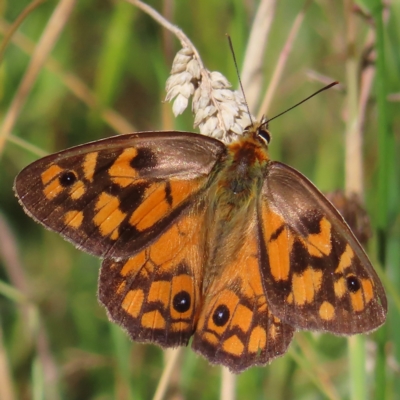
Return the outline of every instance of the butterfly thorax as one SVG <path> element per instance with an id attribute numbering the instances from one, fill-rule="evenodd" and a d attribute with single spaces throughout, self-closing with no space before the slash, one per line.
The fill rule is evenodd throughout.
<path id="1" fill-rule="evenodd" d="M 234 214 L 248 207 L 251 202 L 257 197 L 261 189 L 269 159 L 267 147 L 264 141 L 260 139 L 253 133 L 249 133 L 240 140 L 227 146 L 228 152 L 228 156 L 222 168 L 217 175 L 215 193 L 215 202 L 217 207 L 224 210 L 222 220 L 229 221 L 234 218 Z"/>

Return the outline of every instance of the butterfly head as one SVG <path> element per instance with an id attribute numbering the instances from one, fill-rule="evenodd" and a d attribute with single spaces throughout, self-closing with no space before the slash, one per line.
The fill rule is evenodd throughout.
<path id="1" fill-rule="evenodd" d="M 262 118 L 260 122 L 253 122 L 250 126 L 246 127 L 244 131 L 246 135 L 251 136 L 255 139 L 262 142 L 264 145 L 268 145 L 270 143 L 271 139 L 271 133 L 269 132 L 268 125 L 269 120 L 267 118 L 263 117 Z"/>

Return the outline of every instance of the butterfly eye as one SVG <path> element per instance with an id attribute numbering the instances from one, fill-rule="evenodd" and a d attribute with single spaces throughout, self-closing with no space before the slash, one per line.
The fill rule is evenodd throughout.
<path id="1" fill-rule="evenodd" d="M 269 144 L 271 139 L 271 136 L 266 126 L 261 126 L 258 132 L 259 136 L 264 139 L 267 144 Z"/>
<path id="2" fill-rule="evenodd" d="M 175 295 L 173 299 L 173 306 L 176 311 L 180 313 L 183 313 L 189 310 L 191 305 L 191 301 L 190 294 L 185 291 L 181 291 Z"/>
<path id="3" fill-rule="evenodd" d="M 62 173 L 59 178 L 59 180 L 60 184 L 64 187 L 68 187 L 72 185 L 77 181 L 77 177 L 74 172 L 70 171 L 69 171 Z"/>
<path id="4" fill-rule="evenodd" d="M 223 326 L 228 322 L 230 315 L 230 314 L 229 310 L 227 306 L 223 304 L 221 304 L 216 308 L 212 317 L 214 323 L 218 326 Z"/>
<path id="5" fill-rule="evenodd" d="M 353 275 L 346 277 L 347 285 L 347 286 L 350 292 L 354 293 L 360 290 L 361 286 L 359 280 Z"/>

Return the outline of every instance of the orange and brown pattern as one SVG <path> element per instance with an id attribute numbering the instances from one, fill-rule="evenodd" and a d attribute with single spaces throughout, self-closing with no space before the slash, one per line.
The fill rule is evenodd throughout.
<path id="1" fill-rule="evenodd" d="M 195 351 L 204 356 L 212 363 L 227 365 L 233 372 L 240 372 L 254 365 L 263 365 L 286 352 L 287 348 L 291 341 L 294 330 L 292 326 L 286 324 L 272 314 L 264 291 L 260 266 L 260 239 L 255 222 L 255 213 L 247 219 L 248 231 L 243 235 L 241 243 L 237 244 L 238 250 L 232 258 L 223 265 L 213 265 L 218 272 L 213 278 L 205 277 L 205 283 L 209 282 L 204 292 L 204 301 L 199 318 L 192 345 Z M 205 273 L 209 275 L 212 271 L 206 269 Z M 227 251 L 220 248 L 222 252 Z"/>
<path id="2" fill-rule="evenodd" d="M 368 258 L 351 231 L 338 212 L 308 180 L 290 167 L 274 161 L 269 167 L 269 179 L 265 180 L 261 205 L 261 226 L 265 239 L 262 244 L 262 255 L 261 270 L 272 312 L 286 322 L 298 329 L 323 330 L 339 334 L 353 334 L 371 331 L 384 322 L 387 304 L 384 289 Z M 293 200 L 298 207 L 293 206 L 287 199 Z"/>
<path id="3" fill-rule="evenodd" d="M 79 248 L 104 259 L 100 274 L 98 295 L 111 320 L 122 326 L 134 340 L 155 343 L 164 347 L 185 346 L 193 335 L 193 349 L 207 358 L 212 363 L 224 365 L 237 374 L 254 365 L 263 365 L 286 352 L 295 330 L 318 330 L 344 335 L 373 331 L 385 322 L 387 303 L 384 289 L 366 254 L 341 216 L 326 198 L 300 173 L 283 164 L 271 161 L 268 154 L 269 133 L 264 122 L 250 126 L 242 138 L 227 146 L 217 140 L 192 133 L 176 132 L 145 132 L 114 137 L 69 149 L 41 159 L 27 167 L 16 177 L 15 190 L 26 212 L 45 227 L 59 233 Z"/>
<path id="4" fill-rule="evenodd" d="M 166 347 L 186 345 L 193 333 L 202 302 L 201 283 L 203 279 L 203 261 L 200 252 L 200 230 L 197 222 L 202 219 L 200 210 L 184 216 L 167 230 L 151 245 L 130 258 L 119 261 L 108 259 L 104 260 L 99 279 L 99 300 L 107 308 L 110 318 L 125 328 L 128 333 L 136 341 L 150 341 Z"/>
<path id="5" fill-rule="evenodd" d="M 101 257 L 116 258 L 128 257 L 159 236 L 190 204 L 208 182 L 208 176 L 218 159 L 225 151 L 223 145 L 217 141 L 200 137 L 196 138 L 175 132 L 173 141 L 170 134 L 164 133 L 156 138 L 150 133 L 142 133 L 115 137 L 91 143 L 45 157 L 22 171 L 15 182 L 15 189 L 26 212 L 44 226 L 59 233 L 78 247 L 90 253 Z"/>

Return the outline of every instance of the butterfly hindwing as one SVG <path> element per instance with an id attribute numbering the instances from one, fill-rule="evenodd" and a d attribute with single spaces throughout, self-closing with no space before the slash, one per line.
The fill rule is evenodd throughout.
<path id="1" fill-rule="evenodd" d="M 264 365 L 273 359 L 285 353 L 291 341 L 294 330 L 271 313 L 264 291 L 260 274 L 258 237 L 255 223 L 251 223 L 253 229 L 248 230 L 245 235 L 240 250 L 236 253 L 236 257 L 219 269 L 220 272 L 217 277 L 211 280 L 204 294 L 204 302 L 194 336 L 192 347 L 197 352 L 204 356 L 212 363 L 225 365 L 233 372 L 238 373 L 254 365 Z"/>
<path id="2" fill-rule="evenodd" d="M 203 213 L 199 207 L 193 207 L 190 212 L 182 216 L 151 245 L 130 258 L 118 261 L 110 259 L 104 259 L 99 280 L 99 300 L 107 309 L 110 319 L 122 326 L 134 340 L 144 342 L 153 342 L 165 347 L 172 347 L 180 345 L 186 345 L 194 330 L 201 303 L 201 286 L 203 278 L 203 261 L 200 252 L 201 231 L 200 227 L 203 223 Z"/>
<path id="3" fill-rule="evenodd" d="M 21 172 L 16 179 L 15 190 L 27 213 L 46 227 L 59 233 L 78 247 L 97 256 L 112 258 L 126 258 L 146 246 L 172 223 L 189 205 L 190 199 L 203 190 L 207 183 L 209 173 L 226 149 L 219 141 L 193 134 L 176 132 L 148 133 L 144 132 L 109 138 L 69 149 L 41 159 L 32 164 Z"/>
<path id="4" fill-rule="evenodd" d="M 259 212 L 264 243 L 262 254 L 262 275 L 269 303 L 274 314 L 297 329 L 324 330 L 339 334 L 352 334 L 374 330 L 384 322 L 387 309 L 387 301 L 383 287 L 364 251 L 340 215 L 324 196 L 302 174 L 287 166 L 277 162 L 270 162 L 262 193 Z"/>

